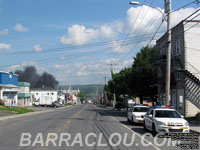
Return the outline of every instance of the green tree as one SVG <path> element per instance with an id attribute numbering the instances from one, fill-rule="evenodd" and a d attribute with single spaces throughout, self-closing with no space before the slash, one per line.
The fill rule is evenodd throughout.
<path id="1" fill-rule="evenodd" d="M 87 97 L 85 92 L 79 92 L 78 94 L 78 98 L 79 97 L 81 101 L 86 101 Z"/>
<path id="2" fill-rule="evenodd" d="M 147 47 L 149 46 L 142 48 L 140 52 L 138 52 L 134 58 L 134 62 L 132 66 L 133 67 L 122 69 L 119 73 L 113 74 L 112 73 L 112 78 L 105 87 L 106 93 L 107 91 L 108 98 L 113 99 L 113 94 L 115 91 L 117 100 L 122 100 L 120 96 L 126 97 L 124 96 L 128 95 L 128 97 L 140 97 L 141 104 L 142 102 L 143 104 L 143 100 L 154 101 L 152 102 L 156 101 L 157 97 L 157 88 L 155 85 L 157 82 L 157 68 L 152 64 L 155 64 L 157 60 L 157 48 L 155 47 Z"/>
<path id="3" fill-rule="evenodd" d="M 136 54 L 136 57 L 134 58 L 134 62 L 132 66 L 132 69 L 131 82 L 129 82 L 129 86 L 131 89 L 133 93 L 133 95 L 140 97 L 141 104 L 142 102 L 143 104 L 143 100 L 154 101 L 152 102 L 156 101 L 157 97 L 157 88 L 155 85 L 157 82 L 157 68 L 152 64 L 155 64 L 157 60 L 157 48 L 155 47 L 143 47 L 140 52 Z"/>

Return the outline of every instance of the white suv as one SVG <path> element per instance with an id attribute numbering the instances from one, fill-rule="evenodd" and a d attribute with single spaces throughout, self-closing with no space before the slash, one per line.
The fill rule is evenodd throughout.
<path id="1" fill-rule="evenodd" d="M 130 109 L 127 114 L 127 120 L 128 122 L 137 123 L 143 123 L 143 118 L 145 114 L 146 114 L 150 107 L 143 105 L 136 105 Z"/>
<path id="2" fill-rule="evenodd" d="M 154 135 L 159 132 L 164 133 L 175 132 L 184 133 L 188 133 L 189 131 L 189 126 L 188 122 L 184 119 L 182 118 L 185 118 L 178 113 L 175 109 L 166 108 L 162 108 L 162 107 L 160 108 L 151 108 L 144 117 L 144 129 L 147 129 L 153 132 Z"/>

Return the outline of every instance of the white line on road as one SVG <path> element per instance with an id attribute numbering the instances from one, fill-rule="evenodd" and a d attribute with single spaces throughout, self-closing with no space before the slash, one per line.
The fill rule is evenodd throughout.
<path id="1" fill-rule="evenodd" d="M 120 121 L 115 118 L 111 116 L 110 116 L 112 119 L 118 122 L 123 126 L 128 129 L 128 130 L 132 132 L 141 138 L 143 138 L 141 135 L 132 130 L 128 127 L 120 122 Z M 151 144 L 153 143 L 144 138 L 145 142 L 146 142 L 157 150 L 161 150 L 161 149 L 153 144 Z"/>

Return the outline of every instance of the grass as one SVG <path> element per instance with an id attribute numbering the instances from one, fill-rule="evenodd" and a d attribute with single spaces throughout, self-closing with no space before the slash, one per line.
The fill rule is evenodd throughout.
<path id="1" fill-rule="evenodd" d="M 67 107 L 68 106 L 72 104 L 66 104 L 63 106 Z"/>
<path id="2" fill-rule="evenodd" d="M 13 113 L 21 114 L 30 112 L 34 112 L 34 110 L 20 107 L 13 107 L 3 106 L 5 107 L 0 107 L 0 111 L 15 112 Z"/>

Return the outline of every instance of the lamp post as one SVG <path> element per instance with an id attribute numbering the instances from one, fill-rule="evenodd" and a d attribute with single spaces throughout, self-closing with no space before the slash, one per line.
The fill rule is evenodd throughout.
<path id="1" fill-rule="evenodd" d="M 150 7 L 153 8 L 157 9 L 162 15 L 164 20 L 167 21 L 167 46 L 168 44 L 167 48 L 166 57 L 167 55 L 166 60 L 166 71 L 165 88 L 165 104 L 168 105 L 169 105 L 170 95 L 170 81 L 171 65 L 171 0 L 164 0 L 165 2 L 165 13 L 167 13 L 167 19 L 166 19 L 164 14 L 161 10 L 156 7 L 154 7 L 149 5 L 143 4 L 138 3 L 140 2 L 133 1 L 129 2 L 129 4 L 134 5 L 145 5 Z"/>

